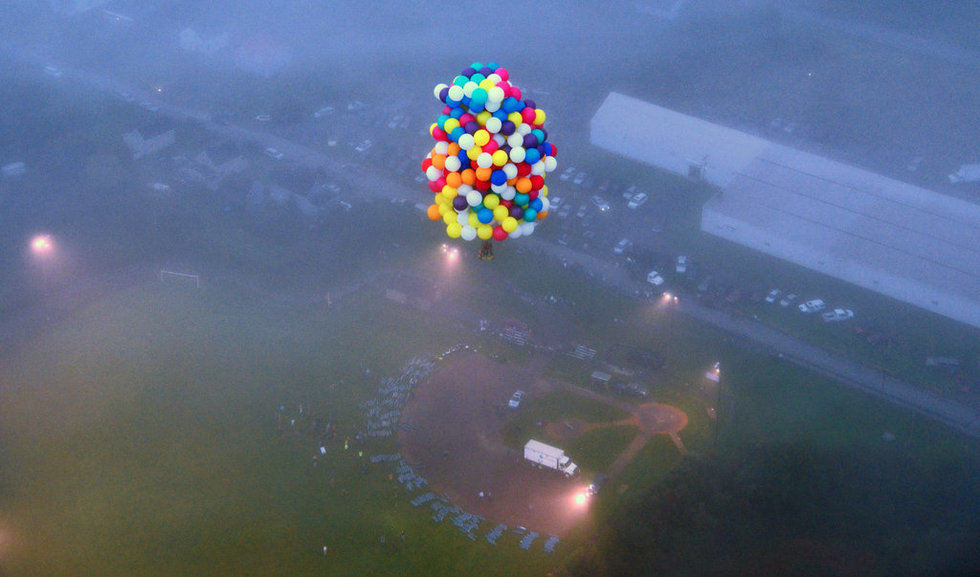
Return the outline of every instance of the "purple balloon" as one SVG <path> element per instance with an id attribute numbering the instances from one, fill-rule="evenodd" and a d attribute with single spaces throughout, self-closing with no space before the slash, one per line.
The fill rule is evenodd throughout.
<path id="1" fill-rule="evenodd" d="M 537 137 L 532 134 L 526 134 L 523 138 L 523 147 L 526 149 L 532 148 L 536 148 L 538 145 Z"/>
<path id="2" fill-rule="evenodd" d="M 468 134 L 475 134 L 480 128 L 480 124 L 476 121 L 467 122 L 464 128 Z"/>
<path id="3" fill-rule="evenodd" d="M 509 215 L 514 218 L 519 220 L 523 218 L 524 209 L 519 206 L 515 204 L 509 210 Z"/>
<path id="4" fill-rule="evenodd" d="M 464 196 L 456 196 L 453 200 L 453 207 L 457 212 L 461 212 L 467 209 L 468 203 Z"/>
<path id="5" fill-rule="evenodd" d="M 493 69 L 490 68 L 486 66 L 485 66 L 478 71 L 486 77 L 487 76 L 488 76 L 494 72 Z"/>
<path id="6" fill-rule="evenodd" d="M 442 88 L 439 93 L 439 100 L 444 103 L 446 103 L 448 95 L 449 89 L 448 85 L 447 87 Z"/>
<path id="7" fill-rule="evenodd" d="M 526 107 L 530 108 L 535 109 L 537 108 L 534 101 L 530 99 L 526 99 L 524 100 Z"/>
<path id="8" fill-rule="evenodd" d="M 509 120 L 504 120 L 501 125 L 500 133 L 504 135 L 509 135 L 513 134 L 516 128 L 515 124 Z"/>
<path id="9" fill-rule="evenodd" d="M 466 77 L 468 78 L 472 76 L 476 71 L 473 67 L 468 67 L 462 71 L 461 75 Z"/>

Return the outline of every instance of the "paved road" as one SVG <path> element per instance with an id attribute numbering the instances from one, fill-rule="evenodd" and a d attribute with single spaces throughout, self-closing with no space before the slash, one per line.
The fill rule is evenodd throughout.
<path id="1" fill-rule="evenodd" d="M 681 313 L 762 345 L 785 359 L 875 396 L 920 412 L 975 437 L 980 437 L 980 414 L 972 408 L 924 390 L 828 351 L 813 346 L 749 319 L 732 316 L 725 312 L 707 308 L 692 300 L 684 300 L 677 306 Z M 170 105 L 112 79 L 87 70 L 65 69 L 63 80 L 76 82 L 94 89 L 112 92 L 117 95 L 127 92 L 159 106 L 159 113 L 180 121 L 195 121 L 214 133 L 255 143 L 263 147 L 275 147 L 285 154 L 289 162 L 305 167 L 325 169 L 330 172 L 345 173 L 350 166 L 315 149 L 265 132 L 234 125 L 220 125 L 211 121 L 209 115 L 203 112 Z M 618 288 L 632 294 L 646 286 L 632 279 L 626 271 L 615 263 L 557 245 L 532 236 L 522 242 L 530 249 L 582 267 L 604 285 Z M 401 180 L 376 171 L 360 170 L 357 177 L 364 183 L 363 193 L 383 194 L 387 198 L 419 199 L 418 189 L 408 186 Z M 0 42 L 0 47 L 7 57 L 41 68 L 48 62 L 21 47 Z"/>
<path id="2" fill-rule="evenodd" d="M 681 299 L 675 309 L 686 315 L 762 346 L 786 360 L 802 366 L 871 395 L 917 411 L 974 437 L 980 437 L 980 414 L 975 409 L 890 376 L 874 368 L 857 363 L 840 355 L 809 344 L 751 319 L 732 315 L 727 312 L 703 306 L 694 299 Z M 648 287 L 632 279 L 626 270 L 609 261 L 580 253 L 532 237 L 527 240 L 533 249 L 581 266 L 596 275 L 598 282 L 620 289 L 630 294 Z"/>

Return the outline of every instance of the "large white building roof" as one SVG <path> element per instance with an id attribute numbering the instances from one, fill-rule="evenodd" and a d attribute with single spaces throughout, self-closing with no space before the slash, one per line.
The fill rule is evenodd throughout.
<path id="1" fill-rule="evenodd" d="M 607 98 L 591 122 L 593 144 L 685 176 L 696 172 L 722 190 L 704 205 L 701 224 L 704 231 L 827 274 L 980 328 L 980 206 L 792 148 L 615 93 Z"/>

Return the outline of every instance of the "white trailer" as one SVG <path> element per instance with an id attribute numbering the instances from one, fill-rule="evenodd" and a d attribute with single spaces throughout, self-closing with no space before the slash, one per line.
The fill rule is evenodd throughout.
<path id="1" fill-rule="evenodd" d="M 572 477 L 578 474 L 578 467 L 569 457 L 565 455 L 563 450 L 532 439 L 527 442 L 524 448 L 524 456 L 526 460 L 538 466 L 555 470 L 560 472 L 566 477 Z"/>

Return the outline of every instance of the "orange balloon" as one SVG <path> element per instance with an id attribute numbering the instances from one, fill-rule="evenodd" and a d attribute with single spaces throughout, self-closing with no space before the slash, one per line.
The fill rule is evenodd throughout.
<path id="1" fill-rule="evenodd" d="M 492 169 L 488 168 L 476 168 L 475 173 L 476 179 L 482 181 L 489 181 L 491 177 L 492 173 Z"/>
<path id="2" fill-rule="evenodd" d="M 532 188 L 532 181 L 528 178 L 524 177 L 518 179 L 515 187 L 519 193 L 528 193 Z"/>
<path id="3" fill-rule="evenodd" d="M 471 186 L 475 184 L 476 180 L 475 172 L 471 169 L 467 168 L 461 172 L 461 178 L 463 183 Z"/>
<path id="4" fill-rule="evenodd" d="M 462 182 L 462 178 L 459 172 L 450 172 L 445 175 L 446 183 L 450 187 L 458 189 Z"/>
<path id="5" fill-rule="evenodd" d="M 428 207 L 427 212 L 427 216 L 430 220 L 435 221 L 442 219 L 439 209 L 438 205 L 433 204 Z"/>
<path id="6" fill-rule="evenodd" d="M 537 220 L 541 220 L 546 218 L 548 215 L 548 211 L 542 211 L 537 213 Z"/>
<path id="7" fill-rule="evenodd" d="M 449 142 L 447 154 L 453 156 L 457 156 L 461 148 L 458 143 L 454 142 Z"/>
<path id="8" fill-rule="evenodd" d="M 440 170 L 444 170 L 445 166 L 446 156 L 441 154 L 432 154 L 432 165 Z"/>

